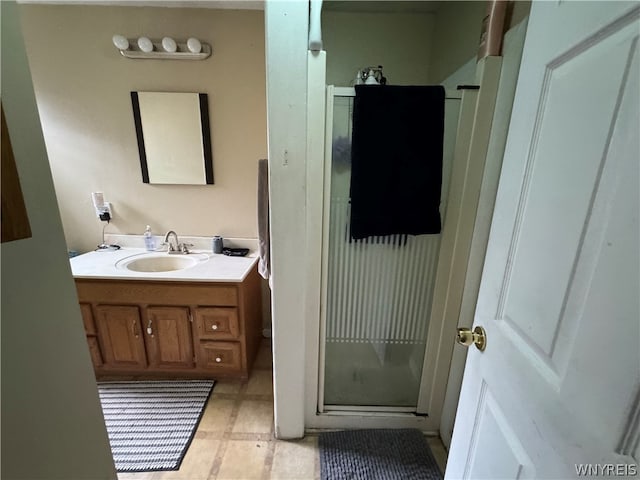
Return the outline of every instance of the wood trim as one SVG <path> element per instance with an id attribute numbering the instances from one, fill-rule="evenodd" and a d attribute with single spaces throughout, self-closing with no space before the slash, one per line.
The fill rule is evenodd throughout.
<path id="1" fill-rule="evenodd" d="M 122 379 L 123 381 L 152 379 L 161 380 L 190 379 L 217 379 L 224 378 L 242 380 L 247 380 L 249 375 L 240 370 L 224 369 L 216 369 L 214 370 L 197 367 L 189 369 L 174 369 L 156 370 L 148 369 L 135 371 L 121 368 L 106 368 L 95 369 L 95 376 L 98 381 L 114 381 Z"/>
<path id="2" fill-rule="evenodd" d="M 102 367 L 103 365 L 102 355 L 100 349 L 97 337 L 93 336 L 87 336 L 87 340 L 90 354 L 94 368 L 98 369 Z"/>
<path id="3" fill-rule="evenodd" d="M 200 305 L 205 306 L 236 306 L 238 302 L 238 288 L 235 284 L 225 285 L 206 283 L 169 282 L 129 281 L 93 280 L 77 279 L 76 286 L 80 302 L 85 302 L 111 304 L 140 304 L 168 306 Z"/>
<path id="4" fill-rule="evenodd" d="M 92 309 L 90 304 L 86 303 L 81 303 L 80 306 L 85 332 L 87 336 L 93 336 L 97 335 L 97 331 L 95 325 Z"/>
<path id="5" fill-rule="evenodd" d="M 260 277 L 256 269 L 253 269 L 247 276 L 239 289 L 239 306 L 241 318 L 245 318 L 242 326 L 246 329 L 242 332 L 245 340 L 246 364 L 245 368 L 247 372 L 250 371 L 259 349 L 262 336 L 262 306 L 260 301 L 256 301 L 256 299 L 261 299 L 261 290 Z"/>
<path id="6" fill-rule="evenodd" d="M 32 233 L 19 178 L 4 112 L 0 103 L 1 128 L 0 132 L 1 154 L 0 160 L 1 166 L 0 176 L 1 180 L 1 226 L 0 241 L 3 243 L 32 237 Z"/>

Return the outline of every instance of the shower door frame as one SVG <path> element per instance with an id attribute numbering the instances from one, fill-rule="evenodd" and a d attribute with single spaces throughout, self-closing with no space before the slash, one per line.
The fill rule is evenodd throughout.
<path id="1" fill-rule="evenodd" d="M 389 420 L 398 426 L 414 426 L 425 430 L 437 430 L 437 424 L 434 424 L 433 419 L 419 413 L 421 408 L 426 411 L 428 400 L 423 383 L 433 378 L 433 374 L 422 369 L 420 383 L 420 393 L 416 406 L 406 407 L 380 406 L 332 405 L 328 408 L 324 403 L 325 357 L 327 315 L 328 271 L 329 253 L 328 249 L 329 237 L 332 154 L 331 149 L 326 147 L 332 143 L 333 129 L 334 103 L 335 97 L 355 97 L 355 89 L 351 87 L 337 87 L 330 85 L 326 87 L 325 118 L 325 140 L 323 174 L 322 252 L 320 309 L 321 313 L 320 320 L 317 396 L 317 416 L 341 416 L 340 422 L 344 422 L 346 416 L 356 415 L 359 423 L 368 416 L 370 420 L 385 420 L 385 425 L 389 425 Z M 473 90 L 467 97 L 467 111 L 471 114 L 475 109 L 477 93 Z M 447 99 L 462 100 L 465 95 L 464 91 L 447 91 L 446 95 Z M 428 343 L 425 341 L 425 358 L 426 358 Z M 431 321 L 428 331 L 432 332 Z"/>
<path id="2" fill-rule="evenodd" d="M 309 286 L 309 294 L 307 301 L 310 312 L 313 308 L 313 304 L 317 303 L 317 316 L 307 337 L 307 344 L 309 348 L 307 359 L 307 370 L 308 376 L 305 415 L 305 431 L 312 431 L 332 428 L 416 428 L 431 434 L 437 434 L 438 424 L 434 419 L 424 415 L 416 415 L 414 407 L 373 407 L 345 406 L 327 411 L 324 405 L 324 390 L 327 281 L 329 219 L 328 212 L 330 200 L 331 176 L 331 151 L 325 146 L 330 145 L 333 132 L 333 96 L 355 97 L 355 89 L 351 87 L 338 87 L 313 84 L 314 74 L 314 61 L 310 58 L 309 69 L 308 114 L 308 145 L 315 145 L 315 154 L 312 147 L 308 149 L 308 178 L 314 177 L 315 182 L 321 181 L 321 197 L 307 194 L 309 213 L 315 213 L 318 223 L 307 222 L 309 239 L 316 237 L 318 250 L 321 254 L 319 278 L 314 279 L 319 289 L 312 292 L 314 281 Z M 319 135 L 317 136 L 318 118 L 322 112 L 322 154 L 318 153 Z M 321 93 L 322 107 L 313 95 Z M 314 231 L 321 235 L 319 239 L 314 235 Z"/>
<path id="3" fill-rule="evenodd" d="M 321 305 L 320 334 L 318 379 L 318 400 L 317 409 L 319 414 L 342 412 L 346 414 L 351 413 L 365 412 L 369 414 L 383 413 L 404 414 L 409 414 L 413 415 L 416 411 L 416 407 L 372 406 L 338 405 L 332 405 L 328 409 L 324 403 L 324 392 L 326 339 L 328 284 L 329 240 L 330 220 L 331 184 L 332 151 L 325 146 L 332 144 L 333 129 L 334 97 L 355 98 L 355 91 L 354 87 L 336 87 L 329 84 L 326 89 L 326 109 L 324 163 L 322 234 L 321 295 L 320 299 Z"/>

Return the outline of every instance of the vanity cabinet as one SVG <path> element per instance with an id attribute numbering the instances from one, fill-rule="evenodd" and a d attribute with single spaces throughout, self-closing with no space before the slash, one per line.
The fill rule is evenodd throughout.
<path id="1" fill-rule="evenodd" d="M 254 268 L 241 283 L 230 283 L 91 279 L 75 279 L 88 341 L 97 376 L 132 375 L 211 378 L 229 376 L 247 378 L 260 344 L 262 328 L 260 282 L 257 272 Z"/>

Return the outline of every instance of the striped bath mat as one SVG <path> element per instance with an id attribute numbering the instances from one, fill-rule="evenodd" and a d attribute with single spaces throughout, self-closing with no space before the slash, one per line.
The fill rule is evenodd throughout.
<path id="1" fill-rule="evenodd" d="M 114 461 L 118 472 L 135 472 L 177 470 L 194 435 L 215 381 L 191 381 L 98 382 L 98 389 Z"/>

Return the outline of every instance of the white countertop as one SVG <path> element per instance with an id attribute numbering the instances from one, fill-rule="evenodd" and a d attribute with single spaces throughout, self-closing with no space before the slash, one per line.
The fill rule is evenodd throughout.
<path id="1" fill-rule="evenodd" d="M 148 252 L 141 248 L 123 247 L 119 250 L 109 251 L 93 251 L 70 259 L 71 268 L 74 278 L 81 279 L 101 279 L 134 280 L 210 282 L 242 282 L 258 261 L 258 257 L 251 251 L 247 257 L 233 257 L 220 254 L 214 254 L 205 250 L 196 250 L 185 256 L 197 260 L 196 264 L 185 269 L 162 272 L 142 272 L 129 270 L 124 266 L 128 261 L 147 256 L 169 256 L 169 254 L 160 252 Z M 171 255 L 171 257 L 177 256 L 182 257 L 182 255 Z"/>

